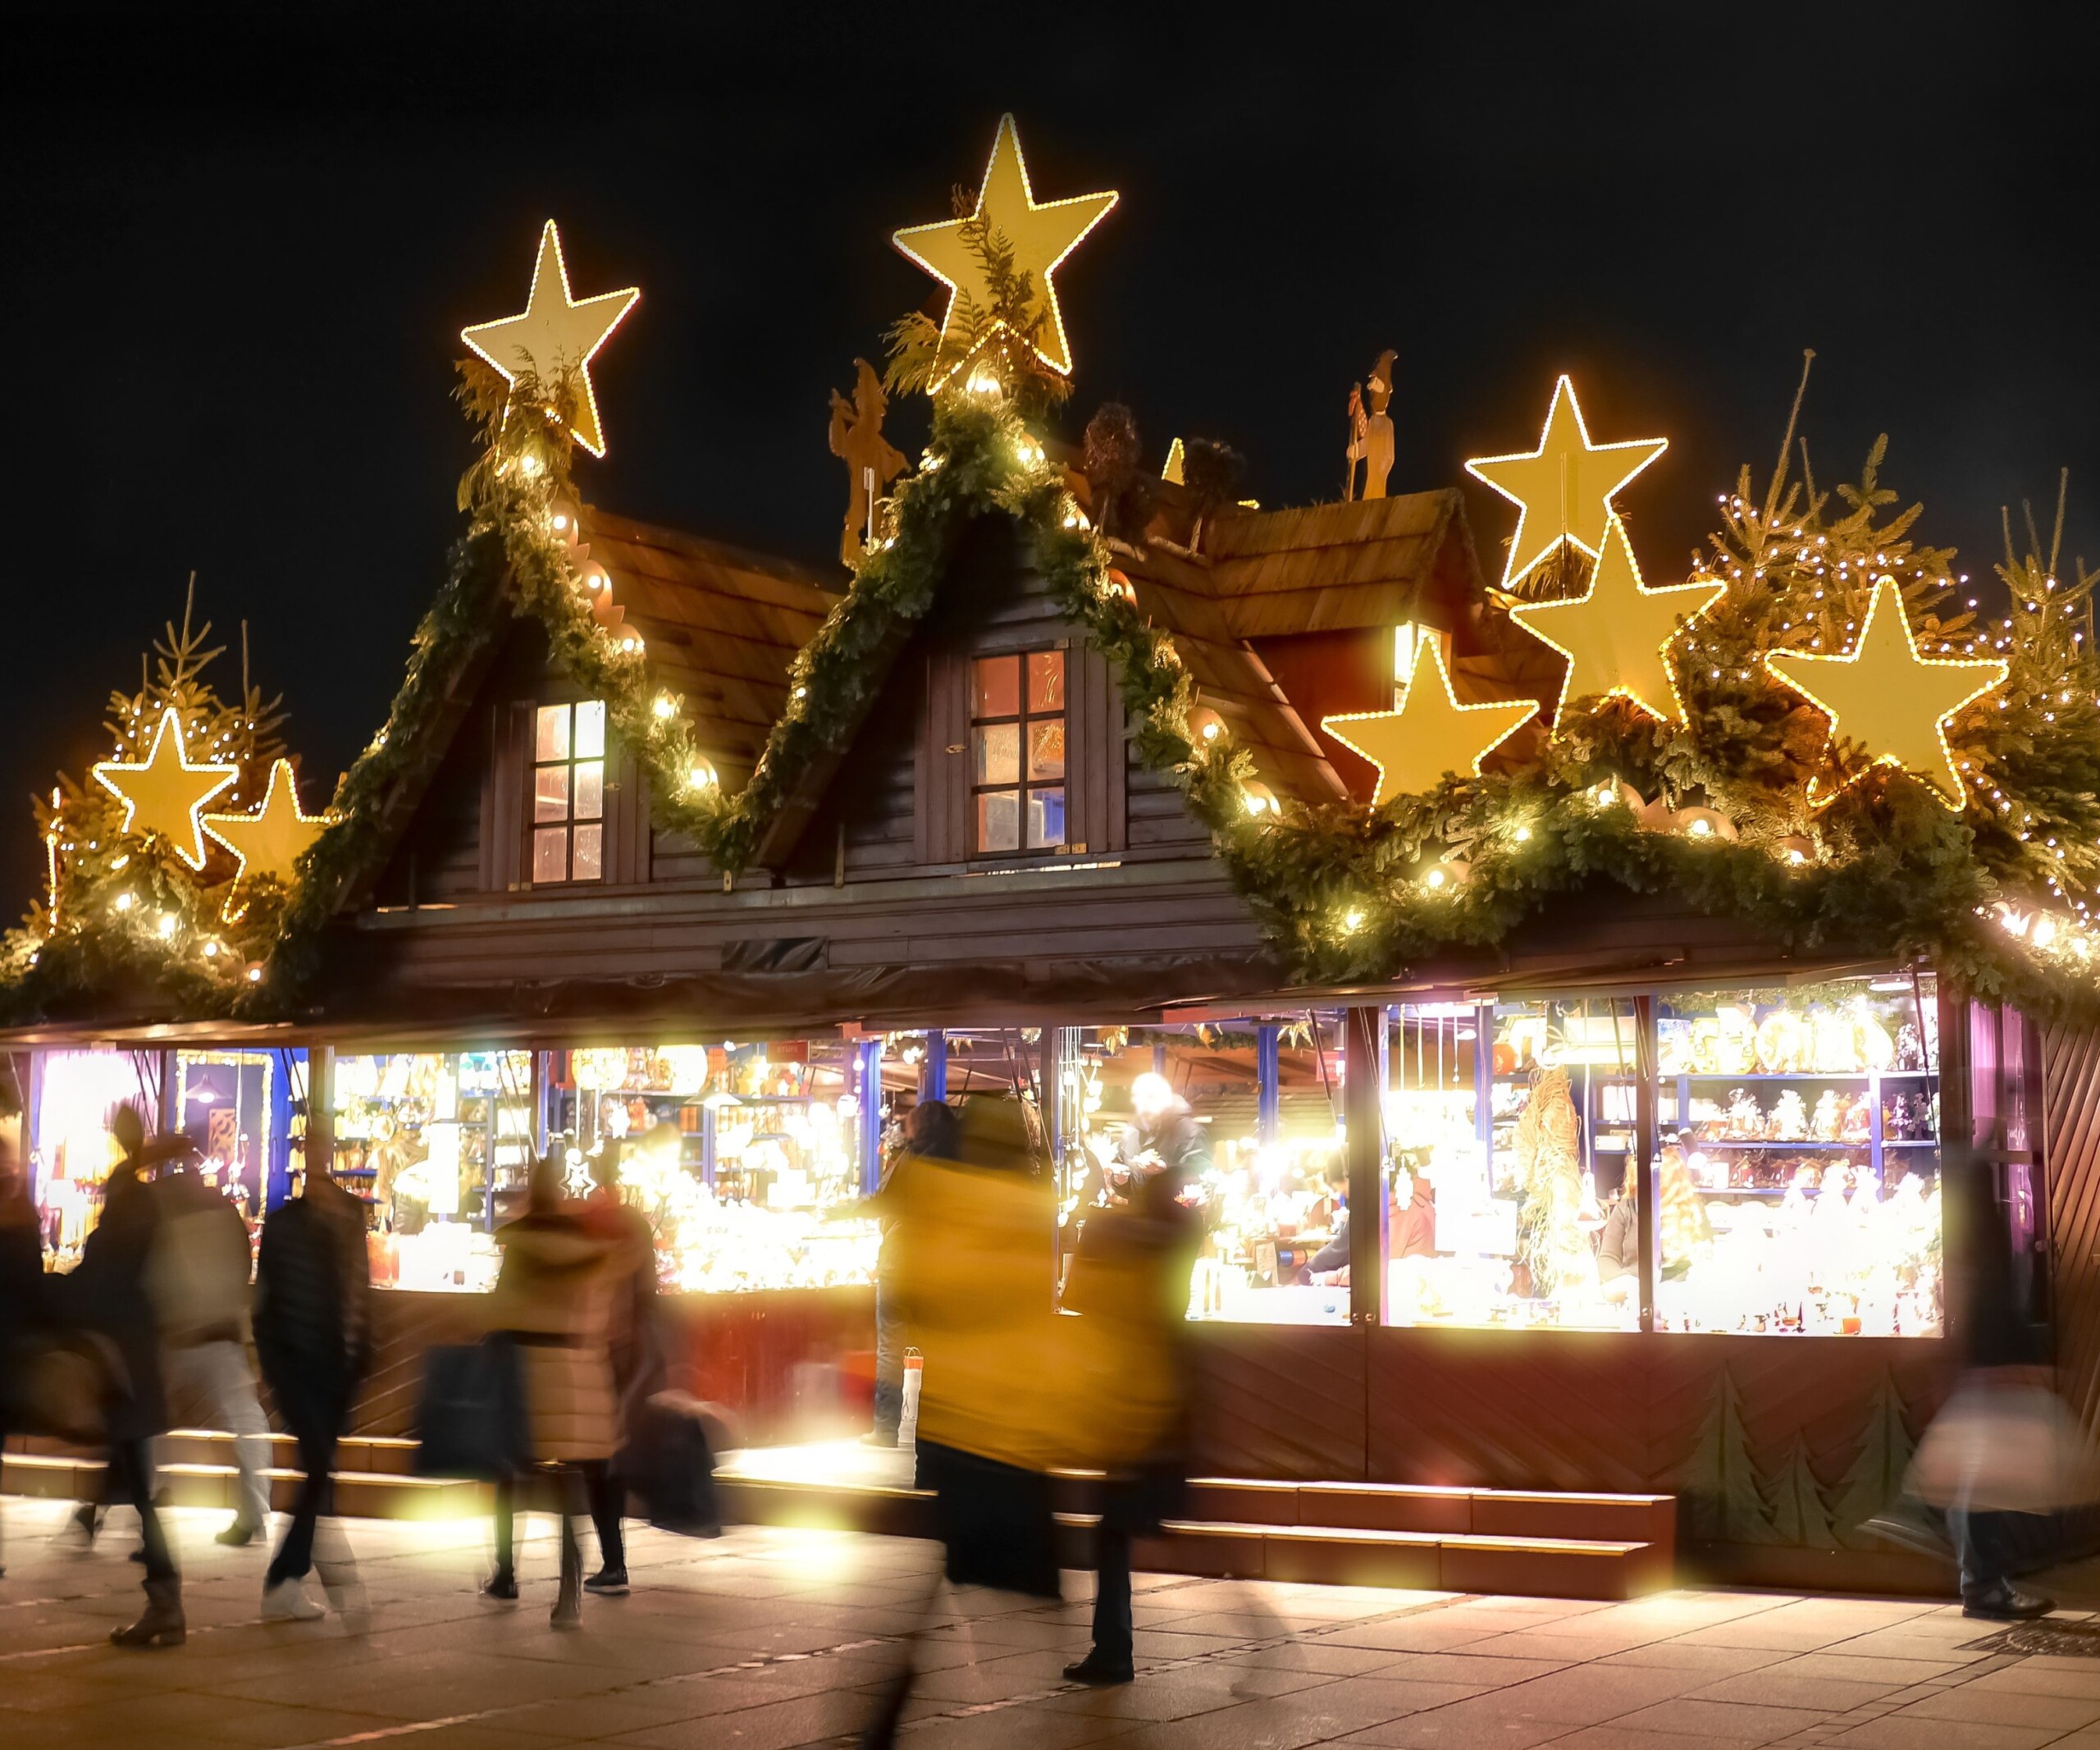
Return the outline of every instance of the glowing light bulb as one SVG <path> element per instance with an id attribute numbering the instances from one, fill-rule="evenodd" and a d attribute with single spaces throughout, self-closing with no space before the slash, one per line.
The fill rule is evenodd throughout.
<path id="1" fill-rule="evenodd" d="M 1360 927 L 1363 921 L 1363 914 L 1360 910 L 1352 909 L 1344 915 L 1343 921 L 1344 931 L 1352 933 Z"/>
<path id="2" fill-rule="evenodd" d="M 128 892 L 123 892 L 117 894 L 114 901 L 115 909 L 121 912 L 130 910 L 135 902 L 134 895 Z"/>
<path id="3" fill-rule="evenodd" d="M 1710 837 L 1714 829 L 1710 823 L 1704 818 L 1696 818 L 1688 825 L 1687 830 L 1689 835 L 1697 837 Z"/>
<path id="4" fill-rule="evenodd" d="M 1532 829 L 1527 825 L 1518 825 L 1512 835 L 1517 843 L 1525 843 L 1529 841 L 1532 836 Z"/>
<path id="5" fill-rule="evenodd" d="M 176 930 L 178 920 L 175 913 L 163 912 L 158 916 L 156 926 L 158 933 L 163 939 L 171 937 Z"/>
<path id="6" fill-rule="evenodd" d="M 676 701 L 669 693 L 657 695 L 653 706 L 654 714 L 659 720 L 668 720 L 676 713 Z"/>
<path id="7" fill-rule="evenodd" d="M 1440 868 L 1431 868 L 1424 877 L 1424 884 L 1432 889 L 1440 889 L 1447 884 L 1448 877 L 1445 870 Z"/>

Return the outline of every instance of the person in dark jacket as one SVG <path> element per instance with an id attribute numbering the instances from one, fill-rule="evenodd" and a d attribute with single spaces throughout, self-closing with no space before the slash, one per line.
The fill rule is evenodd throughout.
<path id="1" fill-rule="evenodd" d="M 107 1417 L 108 1464 L 112 1493 L 135 1506 L 140 1519 L 148 1606 L 135 1623 L 112 1632 L 111 1641 L 121 1647 L 154 1647 L 181 1644 L 186 1634 L 178 1574 L 153 1501 L 148 1443 L 169 1426 L 161 1367 L 159 1319 L 150 1289 L 149 1273 L 159 1223 L 157 1203 L 140 1175 L 146 1157 L 142 1120 L 128 1105 L 118 1110 L 111 1129 L 126 1154 L 107 1177 L 101 1218 L 84 1245 L 80 1262 L 65 1281 L 66 1309 L 70 1322 L 107 1337 L 119 1355 L 122 1378 L 112 1381 Z"/>
<path id="2" fill-rule="evenodd" d="M 25 1174 L 13 1150 L 0 1142 L 0 1370 L 15 1365 L 25 1346 L 43 1327 L 45 1309 L 45 1286 L 40 1227 Z M 0 1451 L 3 1451 L 11 1431 L 7 1423 L 7 1396 L 0 1390 Z"/>
<path id="3" fill-rule="evenodd" d="M 279 1412 L 297 1443 L 303 1481 L 284 1535 L 266 1573 L 261 1611 L 266 1620 L 312 1620 L 323 1614 L 301 1583 L 313 1568 L 323 1516 L 331 1513 L 334 1456 L 372 1355 L 372 1309 L 365 1205 L 325 1174 L 308 1173 L 302 1197 L 283 1204 L 266 1218 L 258 1250 L 255 1304 L 256 1345 Z M 364 1595 L 346 1543 L 332 1524 L 326 1531 L 329 1547 L 319 1563 L 323 1586 L 349 1625 L 357 1629 L 365 1620 Z"/>

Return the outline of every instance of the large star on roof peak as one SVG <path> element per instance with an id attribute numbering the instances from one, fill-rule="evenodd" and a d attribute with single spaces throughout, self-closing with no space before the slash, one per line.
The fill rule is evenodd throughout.
<path id="1" fill-rule="evenodd" d="M 1567 540 L 1594 560 L 1601 550 L 1616 493 L 1664 450 L 1668 439 L 1650 437 L 1600 445 L 1591 443 L 1570 377 L 1564 373 L 1558 379 L 1538 449 L 1532 452 L 1471 459 L 1465 465 L 1474 476 L 1522 508 L 1501 583 L 1507 589 Z"/>
<path id="2" fill-rule="evenodd" d="M 213 814 L 203 817 L 206 830 L 235 855 L 239 866 L 236 881 L 267 875 L 288 888 L 295 881 L 297 861 L 331 822 L 331 816 L 306 816 L 299 802 L 295 775 L 290 761 L 281 757 L 272 764 L 267 790 L 258 809 L 240 815 Z"/>
<path id="3" fill-rule="evenodd" d="M 605 455 L 604 439 L 589 370 L 590 362 L 640 296 L 638 288 L 626 288 L 578 300 L 572 296 L 555 221 L 549 219 L 543 228 L 526 310 L 518 315 L 468 327 L 461 331 L 461 340 L 512 383 L 529 372 L 549 388 L 564 370 L 573 373 L 576 393 L 573 436 L 595 457 Z"/>
<path id="4" fill-rule="evenodd" d="M 945 344 L 966 295 L 979 312 L 988 312 L 993 301 L 982 261 L 962 236 L 966 226 L 981 219 L 1012 248 L 1015 269 L 1031 275 L 1039 304 L 1047 317 L 1033 348 L 1048 367 L 1065 377 L 1071 374 L 1072 364 L 1052 275 L 1056 268 L 1116 203 L 1117 194 L 1107 191 L 1039 203 L 1034 196 L 1014 118 L 1003 115 L 970 219 L 952 219 L 899 230 L 892 236 L 894 247 L 951 288 L 941 327 Z"/>

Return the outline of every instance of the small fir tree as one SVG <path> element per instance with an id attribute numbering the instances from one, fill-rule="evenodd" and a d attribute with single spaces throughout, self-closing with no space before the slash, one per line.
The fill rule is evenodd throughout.
<path id="1" fill-rule="evenodd" d="M 1861 1528 L 1865 1523 L 1899 1499 L 1916 1446 L 1905 1418 L 1903 1405 L 1892 1372 L 1885 1372 L 1871 1400 L 1858 1454 L 1841 1482 L 1831 1508 L 1838 1539 L 1848 1548 L 1882 1548 L 1883 1542 Z"/>
<path id="2" fill-rule="evenodd" d="M 1835 1530 L 1819 1484 L 1809 1462 L 1805 1439 L 1797 1432 L 1785 1469 L 1774 1479 L 1769 1500 L 1776 1540 L 1784 1545 L 1833 1551 L 1838 1547 Z"/>
<path id="3" fill-rule="evenodd" d="M 1676 1484 L 1685 1500 L 1687 1528 L 1695 1542 L 1767 1544 L 1778 1541 L 1752 1460 L 1743 1419 L 1740 1391 L 1725 1364 L 1717 1373 L 1713 1400 L 1692 1449 L 1676 1474 Z"/>

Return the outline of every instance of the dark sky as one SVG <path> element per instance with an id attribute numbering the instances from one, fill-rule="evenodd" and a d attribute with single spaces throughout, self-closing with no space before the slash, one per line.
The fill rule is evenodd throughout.
<path id="1" fill-rule="evenodd" d="M 198 571 L 200 606 L 230 634 L 248 619 L 259 679 L 286 695 L 313 802 L 380 721 L 451 536 L 465 430 L 449 398 L 459 327 L 522 308 L 540 222 L 558 218 L 578 295 L 638 283 L 644 298 L 595 368 L 611 456 L 582 471 L 587 495 L 622 512 L 816 560 L 834 555 L 846 482 L 825 445 L 826 395 L 929 283 L 885 241 L 897 226 L 945 217 L 950 185 L 979 176 L 1000 111 L 1015 110 L 1039 199 L 1116 187 L 1124 199 L 1058 276 L 1078 375 L 1069 432 L 1104 399 L 1128 400 L 1156 453 L 1177 432 L 1226 438 L 1249 458 L 1249 491 L 1271 505 L 1336 495 L 1347 391 L 1384 346 L 1399 350 L 1397 491 L 1460 482 L 1463 457 L 1532 445 L 1557 370 L 1573 371 L 1598 440 L 1668 433 L 1673 446 L 1623 501 L 1650 578 L 1678 576 L 1741 462 L 1770 468 L 1805 345 L 1819 352 L 1805 423 L 1819 482 L 1850 477 L 1877 431 L 1891 434 L 1887 482 L 1928 505 L 1922 532 L 1988 571 L 2002 502 L 2052 502 L 2058 467 L 2072 469 L 2070 549 L 2100 559 L 2100 327 L 2085 260 L 2097 204 L 2088 51 L 2061 13 L 2003 6 L 1321 7 L 1156 10 L 949 6 L 728 7 L 489 5 L 13 11 L 0 130 L 0 208 L 14 395 L 0 569 L 16 620 L 11 734 L 0 756 L 0 912 L 35 870 L 26 793 L 104 753 L 100 710 Z M 1511 518 L 1476 490 L 1475 533 L 1491 561 Z"/>

